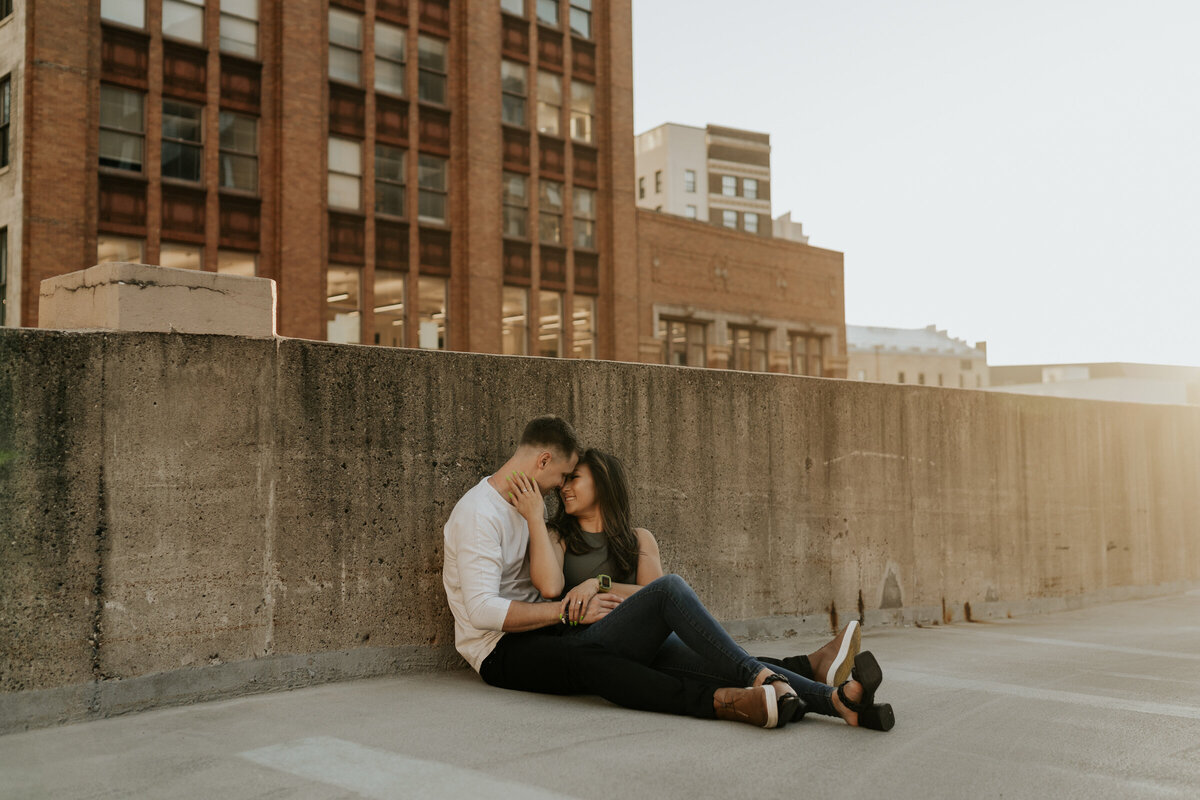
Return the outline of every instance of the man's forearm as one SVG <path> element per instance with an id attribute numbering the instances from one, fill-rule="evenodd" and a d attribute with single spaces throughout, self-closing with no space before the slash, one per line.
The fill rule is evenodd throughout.
<path id="1" fill-rule="evenodd" d="M 504 621 L 502 630 L 506 632 L 520 632 L 534 630 L 556 624 L 560 624 L 561 602 L 540 602 L 532 603 L 513 600 L 510 605 Z"/>

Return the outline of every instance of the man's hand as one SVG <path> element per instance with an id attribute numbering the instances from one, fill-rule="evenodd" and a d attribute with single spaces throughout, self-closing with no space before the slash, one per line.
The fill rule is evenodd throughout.
<path id="1" fill-rule="evenodd" d="M 543 521 L 545 514 L 545 504 L 537 485 L 523 473 L 513 471 L 506 479 L 509 489 L 507 499 L 526 520 L 532 522 L 535 518 Z"/>
<path id="2" fill-rule="evenodd" d="M 570 590 L 563 599 L 566 603 L 564 612 L 569 622 L 579 625 L 590 602 L 599 593 L 599 580 L 594 578 L 588 578 Z"/>

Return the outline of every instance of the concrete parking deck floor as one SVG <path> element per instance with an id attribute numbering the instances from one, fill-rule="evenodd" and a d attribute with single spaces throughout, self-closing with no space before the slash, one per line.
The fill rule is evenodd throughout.
<path id="1" fill-rule="evenodd" d="M 211 798 L 551 798 L 864 797 L 871 798 L 1200 797 L 1200 591 L 1188 594 L 999 622 L 867 631 L 863 645 L 877 653 L 886 674 L 880 695 L 897 709 L 897 728 L 887 734 L 855 730 L 829 719 L 811 718 L 779 731 L 627 711 L 593 698 L 557 698 L 489 689 L 472 673 L 403 675 L 157 711 L 0 737 L 0 797 L 99 798 L 136 797 Z M 812 640 L 751 642 L 751 653 L 781 655 L 807 650 Z"/>

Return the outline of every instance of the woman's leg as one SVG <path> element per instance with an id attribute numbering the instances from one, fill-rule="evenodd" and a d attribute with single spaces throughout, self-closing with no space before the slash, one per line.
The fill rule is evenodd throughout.
<path id="1" fill-rule="evenodd" d="M 677 635 L 671 634 L 662 645 L 652 665 L 656 669 L 675 677 L 725 685 L 731 683 L 737 676 L 726 673 L 690 648 Z M 838 716 L 831 699 L 835 688 L 814 681 L 780 666 L 774 666 L 773 671 L 784 676 L 810 711 L 829 716 Z"/>
<path id="2" fill-rule="evenodd" d="M 646 664 L 652 663 L 664 641 L 673 631 L 692 650 L 698 654 L 720 674 L 726 675 L 734 686 L 750 686 L 765 667 L 746 653 L 709 613 L 691 588 L 681 577 L 671 574 L 655 580 L 625 600 L 604 618 L 579 635 L 583 639 L 599 643 L 616 652 Z"/>

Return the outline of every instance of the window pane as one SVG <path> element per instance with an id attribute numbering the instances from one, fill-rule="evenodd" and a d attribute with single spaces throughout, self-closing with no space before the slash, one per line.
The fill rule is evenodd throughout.
<path id="1" fill-rule="evenodd" d="M 331 171 L 356 175 L 362 175 L 361 158 L 361 145 L 355 141 L 336 138 L 331 137 L 328 141 L 328 166 Z"/>
<path id="2" fill-rule="evenodd" d="M 543 242 L 557 244 L 562 242 L 562 219 L 561 215 L 544 213 L 539 213 L 539 239 Z"/>
<path id="3" fill-rule="evenodd" d="M 342 208 L 358 210 L 361 204 L 361 179 L 358 177 L 334 173 L 330 173 L 328 191 L 328 205 Z"/>
<path id="4" fill-rule="evenodd" d="M 529 289 L 506 286 L 503 289 L 502 316 L 502 350 L 503 354 L 524 355 L 528 354 L 527 331 Z"/>
<path id="5" fill-rule="evenodd" d="M 506 94 L 502 96 L 502 121 L 508 124 L 523 127 L 526 125 L 526 101 L 522 98 Z"/>
<path id="6" fill-rule="evenodd" d="M 405 187 L 391 183 L 377 182 L 376 187 L 376 203 L 375 208 L 376 212 L 396 216 L 404 216 Z"/>
<path id="7" fill-rule="evenodd" d="M 374 316 L 374 344 L 384 346 L 405 346 L 404 325 L 405 273 L 393 270 L 375 269 Z"/>
<path id="8" fill-rule="evenodd" d="M 219 118 L 220 140 L 220 148 L 248 154 L 257 154 L 257 119 L 241 116 L 226 112 L 221 112 Z"/>
<path id="9" fill-rule="evenodd" d="M 376 144 L 376 178 L 401 183 L 405 183 L 405 151 L 400 149 L 380 144 Z"/>
<path id="10" fill-rule="evenodd" d="M 126 131 L 140 133 L 144 132 L 143 95 L 137 92 L 110 86 L 101 85 L 100 123 L 102 127 L 118 128 Z"/>
<path id="11" fill-rule="evenodd" d="M 573 191 L 573 197 L 574 213 L 576 217 L 581 217 L 594 220 L 596 211 L 595 204 L 595 194 L 592 190 L 576 187 Z"/>
<path id="12" fill-rule="evenodd" d="M 224 274 L 230 274 L 253 277 L 257 274 L 257 255 L 250 253 L 246 253 L 224 250 L 220 250 L 218 254 L 218 272 Z"/>
<path id="13" fill-rule="evenodd" d="M 360 73 L 360 52 L 349 50 L 339 47 L 331 46 L 329 50 L 329 76 L 333 79 L 356 85 L 361 82 Z"/>
<path id="14" fill-rule="evenodd" d="M 502 194 L 503 204 L 527 207 L 528 203 L 527 188 L 527 177 L 516 173 L 503 172 Z"/>
<path id="15" fill-rule="evenodd" d="M 257 24 L 252 22 L 221 14 L 219 26 L 220 50 L 253 58 L 257 57 Z M 223 10 L 226 3 L 222 3 Z"/>
<path id="16" fill-rule="evenodd" d="M 723 225 L 726 227 L 736 229 L 737 227 L 737 220 L 738 214 L 736 211 L 726 210 L 722 212 L 723 214 Z"/>
<path id="17" fill-rule="evenodd" d="M 541 209 L 545 211 L 561 211 L 563 207 L 562 193 L 564 184 L 557 182 L 545 180 L 541 180 L 539 194 Z"/>
<path id="18" fill-rule="evenodd" d="M 418 96 L 420 100 L 432 103 L 445 105 L 446 101 L 446 76 L 435 74 L 423 70 L 419 72 L 418 89 Z"/>
<path id="19" fill-rule="evenodd" d="M 524 16 L 525 12 L 524 7 L 524 0 L 501 0 L 501 9 L 507 12 L 520 16 Z"/>
<path id="20" fill-rule="evenodd" d="M 555 292 L 541 291 L 539 301 L 539 320 L 535 355 L 545 357 L 562 357 L 562 294 Z"/>
<path id="21" fill-rule="evenodd" d="M 575 295 L 573 302 L 573 331 L 572 356 L 578 358 L 595 358 L 596 320 L 596 301 L 594 297 Z"/>
<path id="22" fill-rule="evenodd" d="M 97 263 L 118 262 L 141 263 L 144 258 L 144 241 L 140 239 L 100 235 L 97 240 Z"/>
<path id="23" fill-rule="evenodd" d="M 419 66 L 423 69 L 428 69 L 443 74 L 447 73 L 446 62 L 447 45 L 445 41 L 421 35 L 419 39 Z"/>
<path id="24" fill-rule="evenodd" d="M 446 295 L 447 283 L 446 279 L 421 276 L 419 280 L 419 294 L 418 309 L 419 315 L 418 346 L 424 349 L 444 349 L 446 345 Z"/>
<path id="25" fill-rule="evenodd" d="M 102 129 L 99 133 L 99 162 L 101 166 L 140 171 L 143 163 L 143 136 L 127 134 Z"/>
<path id="26" fill-rule="evenodd" d="M 164 36 L 202 43 L 204 39 L 203 17 L 204 13 L 203 4 L 197 5 L 179 0 L 163 0 L 162 13 L 162 32 Z"/>
<path id="27" fill-rule="evenodd" d="M 128 25 L 138 28 L 145 28 L 145 0 L 101 0 L 101 15 L 103 19 Z"/>
<path id="28" fill-rule="evenodd" d="M 361 339 L 361 270 L 357 268 L 330 266 L 327 272 L 327 301 L 325 317 L 327 341 L 343 343 L 359 343 Z"/>
<path id="29" fill-rule="evenodd" d="M 512 237 L 525 238 L 528 236 L 528 213 L 527 209 L 510 206 L 503 207 L 503 235 Z"/>
<path id="30" fill-rule="evenodd" d="M 537 15 L 539 20 L 553 26 L 559 26 L 559 5 L 558 0 L 537 0 Z"/>
<path id="31" fill-rule="evenodd" d="M 562 80 L 560 76 L 547 72 L 539 71 L 538 76 L 538 97 L 540 101 L 546 102 L 557 106 L 561 106 L 563 97 L 562 92 Z"/>
<path id="32" fill-rule="evenodd" d="M 201 107 L 164 99 L 163 103 L 162 132 L 163 137 L 183 140 L 196 143 L 201 142 Z"/>
<path id="33" fill-rule="evenodd" d="M 693 170 L 685 170 L 685 191 L 691 193 L 696 192 L 696 172 Z"/>
<path id="34" fill-rule="evenodd" d="M 418 194 L 419 207 L 418 212 L 419 218 L 423 220 L 442 222 L 446 222 L 446 195 L 422 190 Z"/>
<path id="35" fill-rule="evenodd" d="M 258 0 L 220 0 L 220 10 L 223 12 L 229 12 L 248 19 L 258 20 Z"/>
<path id="36" fill-rule="evenodd" d="M 405 89 L 405 64 L 382 60 L 377 60 L 375 74 L 375 89 L 403 96 Z"/>
<path id="37" fill-rule="evenodd" d="M 329 9 L 329 44 L 337 45 L 354 50 L 362 50 L 362 18 L 357 15 L 336 9 Z"/>
<path id="38" fill-rule="evenodd" d="M 402 28 L 376 21 L 375 30 L 375 56 L 394 61 L 402 62 L 406 60 L 406 31 Z"/>
<path id="39" fill-rule="evenodd" d="M 160 266 L 174 268 L 198 270 L 202 269 L 202 247 L 195 245 L 174 244 L 162 243 L 160 250 Z"/>
<path id="40" fill-rule="evenodd" d="M 744 220 L 744 230 L 749 233 L 758 233 L 758 215 L 755 213 L 745 212 L 743 216 Z"/>
<path id="41" fill-rule="evenodd" d="M 442 191 L 446 190 L 446 160 L 438 157 L 421 154 L 419 158 L 419 170 L 418 183 L 421 188 Z"/>
<path id="42" fill-rule="evenodd" d="M 574 221 L 574 243 L 577 248 L 588 249 L 590 250 L 595 249 L 595 223 L 590 220 L 576 218 Z"/>
<path id="43" fill-rule="evenodd" d="M 572 32 L 586 38 L 591 38 L 591 12 L 573 7 L 571 7 L 569 20 L 570 26 Z"/>
<path id="44" fill-rule="evenodd" d="M 725 196 L 736 196 L 737 192 L 737 178 L 733 176 L 722 176 L 722 194 Z"/>
<path id="45" fill-rule="evenodd" d="M 161 147 L 162 151 L 162 177 L 199 182 L 203 174 L 203 147 L 183 144 L 163 139 Z"/>
<path id="46" fill-rule="evenodd" d="M 510 61 L 502 61 L 501 68 L 502 91 L 523 96 L 528 94 L 528 70 L 526 66 Z"/>
<path id="47" fill-rule="evenodd" d="M 693 205 L 687 205 L 685 209 L 685 217 L 691 219 L 697 219 L 698 213 L 697 206 Z"/>
<path id="48" fill-rule="evenodd" d="M 743 196 L 749 199 L 757 199 L 757 187 L 758 183 L 756 179 L 745 178 L 743 181 Z"/>
<path id="49" fill-rule="evenodd" d="M 220 186 L 224 188 L 231 188 L 253 192 L 257 191 L 257 158 L 252 156 L 244 156 L 227 153 L 221 153 L 219 166 L 220 174 Z"/>

